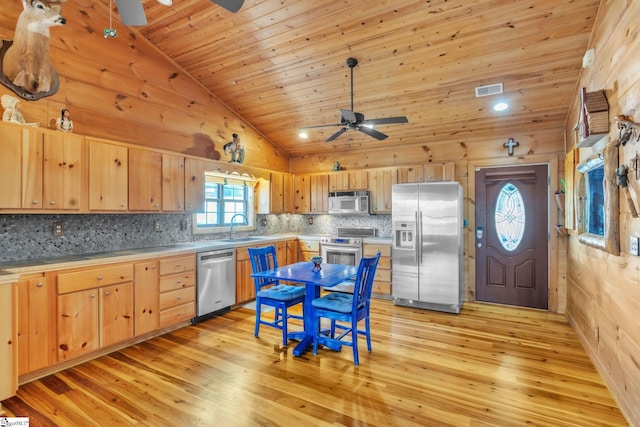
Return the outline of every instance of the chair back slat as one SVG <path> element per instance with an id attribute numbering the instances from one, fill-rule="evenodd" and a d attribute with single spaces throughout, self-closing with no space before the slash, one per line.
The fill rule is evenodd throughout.
<path id="1" fill-rule="evenodd" d="M 354 286 L 353 303 L 352 309 L 354 313 L 368 305 L 370 301 L 375 273 L 381 253 L 378 251 L 374 257 L 362 258 L 359 265 Z"/>
<path id="2" fill-rule="evenodd" d="M 274 244 L 265 247 L 253 248 L 248 248 L 248 252 L 253 272 L 256 273 L 277 268 L 278 266 L 276 251 Z M 272 285 L 278 285 L 279 283 L 278 279 L 258 278 L 254 278 L 254 280 L 256 291 L 259 291 L 261 287 Z"/>

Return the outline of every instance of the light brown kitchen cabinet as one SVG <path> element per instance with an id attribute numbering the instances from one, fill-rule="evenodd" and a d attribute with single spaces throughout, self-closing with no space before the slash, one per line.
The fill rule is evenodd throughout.
<path id="1" fill-rule="evenodd" d="M 298 242 L 299 250 L 298 257 L 298 261 L 309 261 L 314 256 L 320 256 L 320 244 L 319 240 L 315 239 L 309 239 L 301 238 Z"/>
<path id="2" fill-rule="evenodd" d="M 139 262 L 134 264 L 134 335 L 139 336 L 159 329 L 159 264 L 158 260 L 151 260 Z"/>
<path id="3" fill-rule="evenodd" d="M 55 288 L 45 273 L 35 273 L 21 276 L 17 286 L 18 306 L 17 327 L 18 361 L 18 375 L 24 375 L 52 365 L 56 363 L 56 346 L 55 309 L 56 299 Z"/>
<path id="4" fill-rule="evenodd" d="M 20 184 L 22 180 L 22 130 L 17 126 L 5 126 L 0 127 L 0 158 L 0 182 L 4 183 L 2 192 L 0 190 L 0 208 L 21 208 L 21 202 L 22 188 Z M 41 158 L 40 165 L 42 165 Z"/>
<path id="5" fill-rule="evenodd" d="M 185 158 L 185 176 L 184 180 L 185 190 L 185 210 L 189 212 L 204 212 L 205 208 L 205 192 L 204 188 L 205 182 L 205 174 L 208 162 L 200 159 Z"/>
<path id="6" fill-rule="evenodd" d="M 95 350 L 132 338 L 134 334 L 133 295 L 133 264 L 116 264 L 111 265 L 58 273 L 57 278 L 57 349 L 59 362 L 90 353 Z"/>
<path id="7" fill-rule="evenodd" d="M 124 211 L 128 210 L 128 147 L 110 144 L 88 139 L 89 149 L 89 210 Z"/>
<path id="8" fill-rule="evenodd" d="M 0 128 L 0 137 L 3 141 L 0 145 L 0 179 L 7 184 L 0 195 L 0 208 L 11 209 L 79 210 L 81 206 L 81 187 L 83 175 L 83 137 L 71 134 L 55 133 L 35 128 L 21 127 L 17 125 L 3 124 Z"/>
<path id="9" fill-rule="evenodd" d="M 270 176 L 270 207 L 269 211 L 273 214 L 290 213 L 294 213 L 294 204 L 293 175 L 284 173 L 272 172 Z"/>
<path id="10" fill-rule="evenodd" d="M 392 206 L 392 185 L 397 183 L 397 168 L 382 168 L 369 171 L 370 197 L 370 211 L 374 214 L 390 214 Z"/>
<path id="11" fill-rule="evenodd" d="M 188 321 L 195 316 L 196 310 L 195 302 L 196 298 L 196 287 L 195 254 L 169 257 L 160 259 L 159 266 L 160 283 L 159 290 L 159 324 L 160 328 L 171 326 Z"/>
<path id="12" fill-rule="evenodd" d="M 256 298 L 254 282 L 253 278 L 251 277 L 252 269 L 248 253 L 247 247 L 241 247 L 236 249 L 236 304 L 244 303 Z"/>
<path id="13" fill-rule="evenodd" d="M 333 172 L 329 174 L 329 191 L 340 191 L 363 190 L 368 189 L 368 170 L 354 170 L 352 171 L 343 171 Z"/>
<path id="14" fill-rule="evenodd" d="M 162 204 L 162 153 L 152 151 L 145 149 L 129 148 L 129 177 L 128 181 L 129 189 L 129 211 L 160 211 Z"/>
<path id="15" fill-rule="evenodd" d="M 431 164 L 408 166 L 398 167 L 398 183 L 432 182 L 437 181 L 451 181 L 454 179 L 455 163 L 444 163 L 442 164 Z"/>
<path id="16" fill-rule="evenodd" d="M 310 175 L 311 213 L 324 213 L 328 212 L 329 175 L 321 174 L 323 175 Z"/>
<path id="17" fill-rule="evenodd" d="M 363 257 L 370 257 L 375 256 L 378 251 L 380 252 L 380 257 L 374 278 L 373 288 L 372 292 L 379 295 L 390 296 L 392 291 L 391 252 L 391 244 L 368 243 L 363 244 Z"/>
<path id="18" fill-rule="evenodd" d="M 298 262 L 298 257 L 299 247 L 298 240 L 288 240 L 290 241 L 286 241 L 286 264 L 292 264 Z"/>
<path id="19" fill-rule="evenodd" d="M 293 184 L 294 188 L 294 213 L 307 213 L 311 212 L 311 182 L 310 175 L 295 175 Z"/>
<path id="20" fill-rule="evenodd" d="M 17 298 L 17 291 L 14 291 L 16 284 L 10 282 L 0 281 L 0 386 L 0 414 L 3 414 L 1 402 L 15 395 L 18 385 L 18 380 L 16 322 Z"/>
<path id="21" fill-rule="evenodd" d="M 170 154 L 162 154 L 162 211 L 185 211 L 185 176 L 184 157 Z"/>

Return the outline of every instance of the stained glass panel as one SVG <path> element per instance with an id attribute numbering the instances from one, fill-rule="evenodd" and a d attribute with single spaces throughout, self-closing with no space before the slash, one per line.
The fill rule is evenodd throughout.
<path id="1" fill-rule="evenodd" d="M 525 216 L 524 201 L 520 192 L 516 186 L 511 183 L 506 183 L 500 191 L 496 200 L 495 221 L 496 231 L 501 244 L 507 251 L 512 251 L 516 249 L 522 240 L 525 228 Z"/>

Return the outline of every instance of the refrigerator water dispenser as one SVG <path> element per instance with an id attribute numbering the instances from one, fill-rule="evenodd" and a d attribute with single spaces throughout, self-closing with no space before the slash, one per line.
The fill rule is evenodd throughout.
<path id="1" fill-rule="evenodd" d="M 394 224 L 394 229 L 395 233 L 394 238 L 394 247 L 397 249 L 415 250 L 415 223 L 403 222 L 398 222 Z"/>

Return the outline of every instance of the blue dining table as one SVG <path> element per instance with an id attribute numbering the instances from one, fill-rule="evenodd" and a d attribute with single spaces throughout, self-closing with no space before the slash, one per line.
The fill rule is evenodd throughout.
<path id="1" fill-rule="evenodd" d="M 305 285 L 306 290 L 303 315 L 304 331 L 288 333 L 288 338 L 301 340 L 292 351 L 295 356 L 301 356 L 312 345 L 315 334 L 313 329 L 315 320 L 311 317 L 312 307 L 312 301 L 320 296 L 320 287 L 329 288 L 348 280 L 356 275 L 358 267 L 350 265 L 336 264 L 321 264 L 321 269 L 317 271 L 313 270 L 313 263 L 308 261 L 283 266 L 273 269 L 251 274 L 252 277 L 259 277 L 301 283 Z M 319 344 L 327 345 L 335 350 L 339 350 L 340 346 L 331 345 L 320 338 Z"/>

